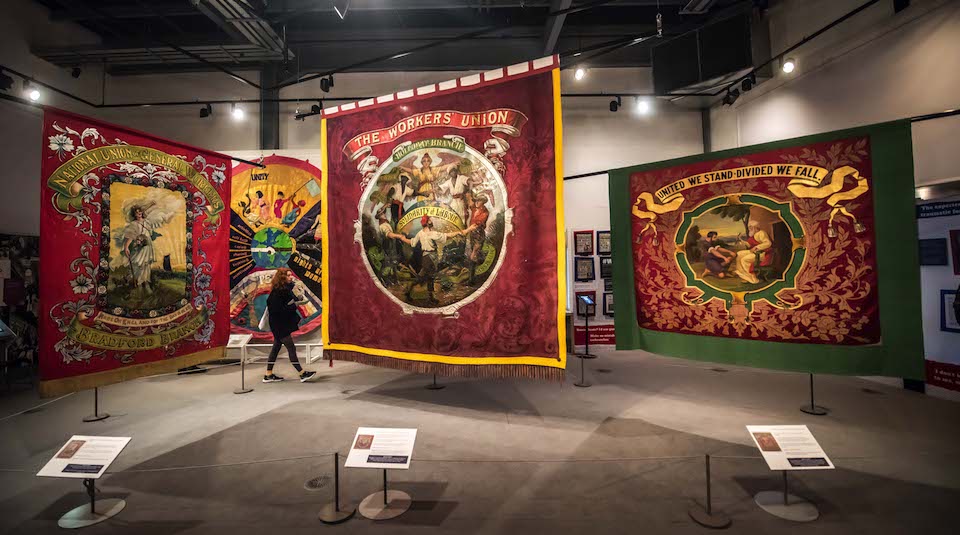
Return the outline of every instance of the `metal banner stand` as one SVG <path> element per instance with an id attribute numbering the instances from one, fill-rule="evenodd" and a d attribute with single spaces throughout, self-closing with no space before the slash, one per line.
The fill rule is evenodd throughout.
<path id="1" fill-rule="evenodd" d="M 712 508 L 711 479 L 710 464 L 710 456 L 708 453 L 705 457 L 706 489 L 706 504 L 705 509 L 698 507 L 691 508 L 688 512 L 689 516 L 697 523 L 705 527 L 716 529 L 724 529 L 730 526 L 732 522 L 730 518 L 721 513 L 713 513 Z"/>
<path id="2" fill-rule="evenodd" d="M 126 504 L 123 499 L 104 499 L 99 502 L 99 513 L 97 510 L 95 496 L 96 491 L 94 479 L 84 479 L 83 484 L 89 497 L 89 504 L 82 505 L 64 514 L 58 521 L 58 526 L 65 529 L 76 529 L 94 525 L 116 515 L 123 510 Z"/>
<path id="3" fill-rule="evenodd" d="M 828 409 L 824 407 L 816 405 L 814 401 L 814 378 L 811 372 L 809 376 L 810 404 L 801 406 L 800 410 L 805 413 L 813 415 L 825 415 L 829 413 Z"/>
<path id="4" fill-rule="evenodd" d="M 584 361 L 586 357 L 582 355 L 575 355 L 580 358 L 581 364 L 581 375 L 579 381 L 574 383 L 575 386 L 580 387 L 590 387 L 591 383 L 586 380 L 585 373 L 585 366 Z"/>
<path id="5" fill-rule="evenodd" d="M 99 391 L 98 387 L 94 387 L 94 414 L 87 416 L 82 419 L 83 422 L 94 422 L 103 420 L 110 417 L 110 414 L 106 413 L 99 413 Z"/>
<path id="6" fill-rule="evenodd" d="M 353 517 L 356 512 L 356 508 L 347 508 L 341 509 L 340 500 L 339 477 L 339 453 L 335 451 L 334 456 L 335 463 L 334 476 L 334 502 L 325 504 L 321 509 L 318 516 L 321 521 L 326 524 L 338 524 L 346 521 Z"/>
<path id="7" fill-rule="evenodd" d="M 584 359 L 590 359 L 597 358 L 597 355 L 589 353 L 589 305 L 585 304 L 587 315 L 586 313 L 584 317 L 585 321 L 585 350 L 583 354 L 576 354 L 577 357 Z"/>
<path id="8" fill-rule="evenodd" d="M 433 379 L 432 383 L 426 386 L 425 388 L 429 390 L 440 390 L 446 387 L 444 386 L 446 385 L 441 385 L 437 383 L 436 378 L 436 374 L 433 374 Z"/>
<path id="9" fill-rule="evenodd" d="M 247 359 L 247 354 L 246 345 L 245 343 L 241 350 L 241 387 L 234 390 L 234 394 L 243 394 L 251 392 L 255 389 L 252 388 L 245 388 L 245 363 Z"/>
<path id="10" fill-rule="evenodd" d="M 808 522 L 816 520 L 820 515 L 816 505 L 800 497 L 788 493 L 787 471 L 783 470 L 783 493 L 776 491 L 763 491 L 756 494 L 755 501 L 763 510 L 777 517 L 797 522 Z"/>
<path id="11" fill-rule="evenodd" d="M 361 515 L 372 520 L 385 520 L 394 518 L 401 515 L 408 510 L 412 502 L 412 498 L 406 492 L 395 490 L 388 490 L 387 483 L 387 469 L 383 469 L 383 491 L 374 493 L 366 497 L 360 504 L 358 508 Z"/>

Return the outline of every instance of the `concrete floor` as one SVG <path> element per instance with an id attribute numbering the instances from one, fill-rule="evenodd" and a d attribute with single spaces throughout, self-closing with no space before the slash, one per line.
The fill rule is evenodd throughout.
<path id="1" fill-rule="evenodd" d="M 91 534 L 312 533 L 318 530 L 345 533 L 708 533 L 686 516 L 704 497 L 703 454 L 712 454 L 714 507 L 733 518 L 729 533 L 904 534 L 958 533 L 953 513 L 960 502 L 960 460 L 958 456 L 960 405 L 853 378 L 817 377 L 818 402 L 833 410 L 828 417 L 809 416 L 796 410 L 807 398 L 806 375 L 704 364 L 634 352 L 600 351 L 600 358 L 587 363 L 594 386 L 582 390 L 571 385 L 579 376 L 579 361 L 573 360 L 565 385 L 518 381 L 443 380 L 446 390 L 426 391 L 427 377 L 345 363 L 314 365 L 322 377 L 315 383 L 254 384 L 255 392 L 238 397 L 239 368 L 225 367 L 200 375 L 147 378 L 102 389 L 102 407 L 114 416 L 100 423 L 81 423 L 81 418 L 92 411 L 92 393 L 84 392 L 0 422 L 0 533 L 54 533 L 59 515 L 85 501 L 80 482 L 37 478 L 33 475 L 72 433 L 132 436 L 133 440 L 101 484 L 101 497 L 124 497 L 128 507 L 116 517 L 83 532 Z M 303 487 L 308 479 L 332 474 L 332 451 L 346 452 L 357 426 L 418 427 L 419 434 L 411 470 L 391 473 L 391 482 L 414 497 L 413 509 L 395 520 L 377 523 L 358 517 L 340 526 L 324 526 L 315 519 L 320 506 L 333 498 L 330 484 L 311 492 Z M 838 469 L 791 475 L 792 491 L 817 503 L 822 517 L 811 524 L 795 524 L 767 515 L 752 502 L 756 491 L 780 488 L 779 474 L 768 471 L 743 427 L 747 424 L 808 424 Z M 341 472 L 344 501 L 356 503 L 380 486 L 381 472 L 347 468 Z M 38 404 L 35 393 L 25 391 L 0 396 L 0 418 Z M 259 365 L 247 377 L 259 380 Z M 277 371 L 292 376 L 288 363 Z M 263 460 L 274 462 L 209 466 Z M 144 471 L 188 466 L 182 470 Z"/>

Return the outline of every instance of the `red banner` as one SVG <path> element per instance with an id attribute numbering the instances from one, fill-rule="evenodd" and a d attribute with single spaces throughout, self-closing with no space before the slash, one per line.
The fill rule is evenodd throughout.
<path id="1" fill-rule="evenodd" d="M 871 151 L 868 137 L 832 141 L 636 173 L 630 176 L 633 232 L 634 274 L 638 323 L 641 327 L 663 331 L 785 342 L 858 345 L 879 343 L 880 330 L 873 214 Z"/>
<path id="2" fill-rule="evenodd" d="M 544 62 L 477 75 L 469 88 L 460 83 L 443 84 L 406 100 L 394 97 L 368 107 L 340 106 L 351 113 L 335 114 L 324 121 L 325 182 L 323 255 L 324 267 L 323 324 L 325 351 L 331 357 L 420 372 L 464 376 L 561 378 L 565 365 L 563 263 L 558 261 L 563 252 L 562 195 L 558 82 L 555 58 Z"/>
<path id="3" fill-rule="evenodd" d="M 229 275 L 226 265 L 229 225 L 226 207 L 229 202 L 230 162 L 223 156 L 58 110 L 46 109 L 44 116 L 41 216 L 41 277 L 40 366 L 42 395 L 54 395 L 171 370 L 220 357 L 229 334 Z"/>

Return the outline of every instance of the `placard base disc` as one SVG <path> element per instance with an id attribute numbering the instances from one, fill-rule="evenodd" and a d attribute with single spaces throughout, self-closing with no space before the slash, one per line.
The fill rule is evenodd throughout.
<path id="1" fill-rule="evenodd" d="M 106 413 L 97 413 L 99 414 L 89 415 L 83 418 L 82 417 L 82 421 L 87 423 L 92 422 L 101 421 L 110 417 L 110 414 Z"/>
<path id="2" fill-rule="evenodd" d="M 366 497 L 359 505 L 358 509 L 361 515 L 372 520 L 385 520 L 394 518 L 401 515 L 408 510 L 412 502 L 412 498 L 406 492 L 395 490 L 387 490 L 387 503 L 384 505 L 383 491 L 378 491 Z"/>
<path id="3" fill-rule="evenodd" d="M 324 505 L 321 509 L 318 515 L 319 520 L 326 524 L 338 524 L 346 521 L 353 517 L 357 510 L 355 507 L 341 505 L 340 510 L 336 510 L 335 503 L 331 502 Z M 379 493 L 381 497 L 381 504 L 382 502 L 382 493 Z"/>
<path id="4" fill-rule="evenodd" d="M 116 515 L 123 510 L 126 504 L 123 499 L 102 499 L 96 501 L 96 512 L 91 514 L 90 503 L 77 507 L 63 515 L 58 521 L 58 526 L 65 529 L 76 529 L 90 526 L 101 522 Z"/>
<path id="5" fill-rule="evenodd" d="M 700 507 L 693 507 L 687 511 L 689 515 L 697 524 L 713 529 L 725 529 L 731 525 L 731 519 L 725 515 L 715 512 L 709 513 L 704 509 Z"/>
<path id="6" fill-rule="evenodd" d="M 813 405 L 803 405 L 800 409 L 802 412 L 813 415 L 825 415 L 829 413 L 829 409 L 821 406 Z"/>
<path id="7" fill-rule="evenodd" d="M 819 512 L 816 506 L 812 503 L 800 497 L 790 494 L 787 495 L 787 503 L 784 505 L 784 495 L 782 491 L 763 491 L 755 494 L 755 503 L 765 511 L 780 518 L 797 522 L 808 522 L 816 520 L 819 516 Z"/>
<path id="8" fill-rule="evenodd" d="M 236 389 L 234 390 L 234 394 L 243 394 L 248 393 L 254 391 L 254 389 L 250 388 L 244 388 L 242 389 Z"/>

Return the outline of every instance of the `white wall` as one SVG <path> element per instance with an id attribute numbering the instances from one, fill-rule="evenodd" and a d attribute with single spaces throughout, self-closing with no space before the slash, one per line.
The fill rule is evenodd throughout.
<path id="1" fill-rule="evenodd" d="M 714 150 L 748 145 L 937 112 L 960 107 L 960 3 L 953 0 L 913 0 L 910 7 L 898 14 L 893 13 L 892 2 L 879 2 L 791 54 L 799 62 L 796 71 L 789 76 L 778 71 L 775 77 L 742 96 L 732 107 L 716 107 L 711 112 Z M 917 184 L 928 184 L 960 176 L 960 151 L 956 150 L 956 139 L 960 139 L 960 117 L 913 124 Z M 770 10 L 771 50 L 780 51 L 862 3 L 858 0 L 784 0 Z"/>

